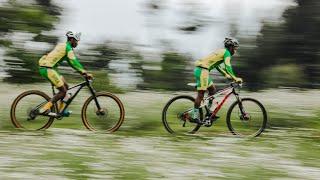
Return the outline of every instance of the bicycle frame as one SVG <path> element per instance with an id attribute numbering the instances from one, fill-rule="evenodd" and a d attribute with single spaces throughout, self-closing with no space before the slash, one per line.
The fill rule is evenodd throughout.
<path id="1" fill-rule="evenodd" d="M 230 96 L 232 94 L 234 94 L 237 100 L 237 101 L 241 102 L 241 100 L 238 93 L 235 90 L 235 85 L 233 84 L 231 84 L 230 87 L 228 87 L 219 91 L 213 95 L 209 96 L 204 99 L 204 101 L 208 100 L 213 99 L 219 96 L 224 95 L 224 97 L 220 103 L 218 103 L 216 108 L 212 111 L 207 107 L 207 104 L 202 105 L 201 107 L 205 107 L 207 112 L 206 116 L 208 116 L 210 115 L 210 118 L 214 118 L 219 111 L 222 107 L 226 101 Z M 241 106 L 240 109 L 243 109 L 241 103 L 238 104 Z M 209 114 L 211 113 L 211 115 Z"/>
<path id="2" fill-rule="evenodd" d="M 98 102 L 96 97 L 96 93 L 91 84 L 92 80 L 85 79 L 87 80 L 83 82 L 69 88 L 68 87 L 68 91 L 75 88 L 80 87 L 76 90 L 75 94 L 74 94 L 70 97 L 66 103 L 66 105 L 59 113 L 58 111 L 59 109 L 57 108 L 58 115 L 62 115 L 60 114 L 65 111 L 72 102 L 73 100 L 82 89 L 82 88 L 86 86 L 90 89 L 89 90 L 93 97 L 94 95 L 94 100 L 96 104 L 98 109 L 101 109 L 99 102 Z M 52 88 L 53 96 L 56 94 L 54 86 L 52 84 Z"/>

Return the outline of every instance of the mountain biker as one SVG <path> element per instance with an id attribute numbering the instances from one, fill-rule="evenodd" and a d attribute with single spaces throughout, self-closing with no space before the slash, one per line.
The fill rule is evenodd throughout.
<path id="1" fill-rule="evenodd" d="M 230 62 L 232 57 L 236 52 L 239 46 L 239 42 L 233 38 L 225 38 L 224 43 L 224 49 L 220 49 L 214 52 L 208 56 L 199 60 L 195 62 L 196 67 L 194 70 L 194 75 L 196 79 L 197 89 L 197 97 L 195 100 L 194 107 L 192 115 L 192 121 L 199 124 L 203 124 L 200 120 L 200 116 L 199 109 L 201 102 L 204 97 L 205 91 L 208 89 L 209 95 L 213 95 L 216 90 L 213 84 L 212 80 L 209 76 L 209 72 L 214 69 L 216 69 L 227 78 L 233 80 L 237 82 L 242 82 L 242 79 L 235 76 Z M 212 104 L 212 99 L 208 104 L 209 108 L 210 108 Z M 224 68 L 220 67 L 221 64 L 224 64 Z"/>
<path id="2" fill-rule="evenodd" d="M 63 101 L 64 98 L 68 89 L 68 85 L 65 80 L 63 76 L 58 73 L 57 68 L 63 60 L 67 60 L 69 65 L 83 76 L 90 79 L 92 78 L 92 75 L 86 72 L 83 67 L 76 57 L 72 48 L 76 48 L 80 39 L 81 33 L 74 33 L 71 31 L 66 32 L 67 41 L 63 43 L 58 43 L 52 51 L 45 55 L 40 58 L 39 63 L 39 69 L 40 75 L 44 77 L 52 83 L 59 91 L 52 99 L 40 108 L 38 113 L 48 115 L 53 104 L 60 100 L 59 111 L 63 109 L 65 104 Z"/>

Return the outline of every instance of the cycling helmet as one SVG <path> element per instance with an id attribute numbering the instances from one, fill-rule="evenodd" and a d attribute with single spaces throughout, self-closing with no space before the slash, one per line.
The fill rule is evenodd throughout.
<path id="1" fill-rule="evenodd" d="M 238 40 L 237 40 L 234 38 L 227 38 L 229 37 L 225 38 L 224 42 L 224 46 L 227 48 L 232 47 L 239 47 L 239 43 Z"/>
<path id="2" fill-rule="evenodd" d="M 66 34 L 67 38 L 73 38 L 78 41 L 80 41 L 81 33 L 82 32 L 76 33 L 76 34 L 71 31 L 68 31 Z"/>

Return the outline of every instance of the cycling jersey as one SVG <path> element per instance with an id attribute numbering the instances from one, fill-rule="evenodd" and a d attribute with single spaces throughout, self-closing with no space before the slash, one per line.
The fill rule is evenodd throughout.
<path id="1" fill-rule="evenodd" d="M 57 45 L 56 46 L 51 52 L 46 55 L 42 56 L 40 60 L 39 59 L 39 64 L 40 68 L 39 69 L 40 75 L 44 77 L 50 81 L 54 86 L 58 88 L 63 86 L 64 82 L 63 78 L 59 73 L 56 68 L 63 60 L 67 60 L 70 65 L 76 70 L 80 73 L 84 73 L 85 71 L 83 67 L 78 60 L 75 55 L 72 48 L 71 44 L 67 41 L 66 43 L 61 43 Z"/>
<path id="2" fill-rule="evenodd" d="M 197 88 L 197 90 L 205 90 L 212 85 L 213 85 L 213 81 L 209 75 L 209 71 L 216 68 L 218 71 L 224 75 L 228 74 L 229 75 L 233 78 L 235 78 L 235 76 L 230 63 L 231 57 L 229 50 L 225 49 L 222 49 L 218 50 L 206 57 L 197 61 L 195 63 L 197 67 L 196 67 L 194 71 L 194 75 L 196 80 Z M 220 64 L 224 63 L 225 67 L 224 69 L 220 68 Z"/>
<path id="3" fill-rule="evenodd" d="M 63 60 L 67 60 L 70 65 L 76 70 L 81 73 L 84 73 L 85 71 L 83 67 L 80 63 L 76 57 L 74 53 L 71 45 L 70 42 L 65 42 L 67 43 L 59 43 L 51 52 L 46 55 L 42 56 L 40 60 L 39 61 L 39 66 L 44 67 L 52 68 L 56 68 Z"/>
<path id="4" fill-rule="evenodd" d="M 226 75 L 226 73 L 233 77 L 235 77 L 230 61 L 231 61 L 231 53 L 226 49 L 222 49 L 218 50 L 206 57 L 197 61 L 196 62 L 196 66 L 206 69 L 207 69 L 210 71 L 215 68 L 221 73 L 224 75 Z M 220 63 L 221 65 L 223 62 L 225 66 L 225 70 L 220 67 Z"/>

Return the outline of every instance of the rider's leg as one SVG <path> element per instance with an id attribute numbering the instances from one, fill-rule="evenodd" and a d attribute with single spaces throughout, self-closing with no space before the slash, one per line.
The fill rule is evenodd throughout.
<path id="1" fill-rule="evenodd" d="M 62 81 L 63 81 L 66 88 L 68 91 L 69 86 L 64 77 L 62 75 L 61 77 Z"/>
<path id="2" fill-rule="evenodd" d="M 216 93 L 216 89 L 214 85 L 213 84 L 208 88 L 209 94 L 209 96 L 214 95 Z M 210 111 L 211 110 L 213 102 L 213 99 L 210 99 L 208 103 L 208 107 Z M 219 116 L 215 115 L 214 118 L 215 116 L 215 120 L 219 118 Z"/>
<path id="3" fill-rule="evenodd" d="M 197 92 L 198 90 L 197 96 L 195 100 L 193 112 L 193 116 L 192 118 L 195 122 L 200 123 L 201 123 L 200 118 L 199 108 L 203 99 L 206 90 L 207 90 L 209 83 L 209 71 L 206 69 L 198 67 L 196 67 L 194 71 L 194 75 L 196 79 L 197 87 Z"/>
<path id="4" fill-rule="evenodd" d="M 204 90 L 198 90 L 197 96 L 195 100 L 194 107 L 195 108 L 199 109 L 200 105 L 201 105 L 201 101 L 203 100 L 205 92 Z"/>
<path id="5" fill-rule="evenodd" d="M 64 108 L 66 104 L 63 100 L 65 97 L 66 96 L 68 95 L 66 93 L 64 97 L 60 99 L 58 106 L 58 110 L 60 111 Z M 67 91 L 69 87 L 64 77 L 62 75 L 61 78 L 64 83 L 64 84 L 66 91 Z"/>
<path id="6" fill-rule="evenodd" d="M 215 94 L 216 90 L 215 86 L 212 84 L 212 85 L 208 87 L 208 93 L 209 91 L 208 95 L 210 96 Z"/>
<path id="7" fill-rule="evenodd" d="M 63 99 L 65 97 L 67 90 L 66 86 L 64 86 L 57 88 L 59 91 L 51 100 L 52 103 L 54 103 L 58 101 L 59 100 Z"/>
<path id="8" fill-rule="evenodd" d="M 57 88 L 59 91 L 53 98 L 42 107 L 39 109 L 39 113 L 44 113 L 50 110 L 54 103 L 56 103 L 58 100 L 63 99 L 66 94 L 67 90 L 65 86 L 64 86 Z"/>
<path id="9" fill-rule="evenodd" d="M 55 70 L 51 68 L 40 68 L 40 74 L 49 80 L 59 91 L 52 99 L 39 109 L 39 113 L 44 113 L 49 111 L 55 102 L 56 103 L 59 99 L 63 99 L 66 94 L 67 90 L 67 89 L 61 75 Z"/>
<path id="10" fill-rule="evenodd" d="M 215 94 L 216 90 L 215 86 L 212 84 L 212 85 L 208 87 L 208 93 L 209 91 L 208 95 L 210 96 Z M 209 110 L 211 108 L 213 99 L 210 99 L 208 103 Z"/>
<path id="11" fill-rule="evenodd" d="M 201 102 L 203 99 L 205 92 L 204 90 L 198 90 L 197 96 L 195 100 L 193 112 L 192 117 L 193 121 L 197 123 L 201 123 L 200 118 L 200 112 L 199 108 L 201 104 Z"/>

